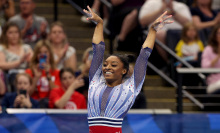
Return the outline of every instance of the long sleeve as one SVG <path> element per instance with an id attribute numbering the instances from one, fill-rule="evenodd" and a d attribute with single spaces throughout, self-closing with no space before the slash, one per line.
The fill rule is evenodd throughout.
<path id="1" fill-rule="evenodd" d="M 105 43 L 103 42 L 98 43 L 100 44 L 94 44 L 93 42 L 93 57 L 89 73 L 89 83 L 92 80 L 95 74 L 100 74 L 102 70 L 101 67 L 102 69 L 102 64 L 104 56 L 105 47 Z"/>
<path id="2" fill-rule="evenodd" d="M 153 50 L 147 47 L 146 48 L 142 48 L 140 52 L 140 54 L 137 59 L 134 69 L 134 80 L 135 88 L 142 88 L 138 86 L 142 85 L 141 86 L 143 85 L 139 83 L 143 83 L 143 82 L 145 78 L 147 66 L 148 59 L 152 51 Z"/>

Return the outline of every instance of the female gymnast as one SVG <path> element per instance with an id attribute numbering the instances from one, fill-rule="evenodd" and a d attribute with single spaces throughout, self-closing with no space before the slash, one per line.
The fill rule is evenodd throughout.
<path id="1" fill-rule="evenodd" d="M 173 16 L 165 16 L 167 12 L 165 12 L 159 17 L 155 21 L 152 25 L 150 29 L 147 37 L 143 45 L 135 65 L 133 74 L 130 78 L 123 82 L 123 78 L 127 73 L 129 68 L 129 64 L 123 56 L 117 55 L 112 55 L 107 58 L 102 66 L 105 47 L 103 32 L 103 21 L 98 15 L 93 12 L 89 6 L 86 7 L 90 10 L 89 11 L 84 9 L 84 12 L 91 16 L 86 19 L 94 21 L 97 23 L 94 33 L 92 42 L 93 48 L 93 56 L 92 63 L 90 69 L 89 76 L 90 80 L 88 102 L 88 113 L 89 133 L 122 133 L 121 127 L 123 119 L 133 104 L 142 87 L 145 77 L 147 65 L 148 58 L 152 51 L 154 44 L 156 35 L 156 31 L 161 28 L 166 24 L 172 23 L 172 21 L 168 19 Z"/>

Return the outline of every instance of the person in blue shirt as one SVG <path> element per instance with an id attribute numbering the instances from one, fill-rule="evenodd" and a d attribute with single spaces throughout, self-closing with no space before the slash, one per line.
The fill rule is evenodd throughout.
<path id="1" fill-rule="evenodd" d="M 19 73 L 21 74 L 16 75 L 15 83 L 17 90 L 17 92 L 10 93 L 6 93 L 2 101 L 2 105 L 1 103 L 2 109 L 11 108 L 38 108 L 38 101 L 35 100 L 30 97 L 29 92 L 30 89 L 32 84 L 32 80 L 30 76 L 28 74 L 24 73 Z"/>
<path id="2" fill-rule="evenodd" d="M 148 58 L 150 55 L 154 46 L 155 39 L 156 35 L 156 31 L 163 27 L 166 24 L 172 23 L 174 21 L 169 20 L 172 16 L 164 17 L 168 12 L 164 12 L 159 18 L 157 18 L 149 29 L 148 35 L 141 49 L 140 54 L 138 57 L 135 65 L 133 74 L 127 80 L 123 81 L 123 79 L 126 75 L 129 69 L 129 64 L 126 58 L 122 55 L 112 55 L 107 58 L 103 63 L 103 59 L 105 48 L 103 33 L 103 21 L 98 15 L 93 12 L 88 5 L 89 12 L 87 9 L 83 11 L 89 15 L 88 20 L 94 21 L 97 23 L 92 40 L 93 44 L 93 57 L 92 62 L 89 73 L 89 79 L 88 104 L 88 114 L 89 132 L 92 133 L 116 133 L 116 132 L 120 133 L 122 132 L 121 128 L 123 119 L 133 104 L 142 87 L 145 77 L 147 65 Z"/>

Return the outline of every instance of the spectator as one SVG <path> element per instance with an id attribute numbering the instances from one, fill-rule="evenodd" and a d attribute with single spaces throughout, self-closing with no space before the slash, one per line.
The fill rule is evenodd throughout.
<path id="1" fill-rule="evenodd" d="M 18 26 L 14 23 L 12 23 L 10 22 L 5 25 L 3 29 L 3 33 L 0 39 L 2 45 L 0 45 L 0 69 L 1 69 L 9 74 L 8 79 L 7 79 L 11 85 L 12 92 L 15 88 L 14 87 L 12 84 L 17 73 L 24 71 L 28 66 L 28 64 L 33 54 L 33 52 L 29 45 L 25 44 L 23 44 L 21 38 L 21 34 Z"/>
<path id="2" fill-rule="evenodd" d="M 32 80 L 30 76 L 29 75 L 24 73 L 21 73 L 17 75 L 15 80 L 15 84 L 17 88 L 17 92 L 10 93 L 6 93 L 6 94 L 3 99 L 1 104 L 3 109 L 6 108 L 38 108 L 38 102 L 30 97 L 29 94 L 30 89 L 32 84 Z"/>
<path id="3" fill-rule="evenodd" d="M 79 67 L 79 71 L 76 72 L 76 76 L 83 74 L 81 75 L 83 75 L 84 83 L 85 83 L 84 86 L 81 87 L 76 90 L 77 91 L 84 95 L 87 101 L 88 97 L 88 93 L 89 83 L 89 72 L 93 56 L 93 51 L 92 47 L 90 47 L 86 49 L 83 54 L 82 59 L 82 63 Z"/>
<path id="4" fill-rule="evenodd" d="M 8 19 L 15 15 L 15 11 L 14 2 L 13 0 L 1 0 L 0 3 L 0 26 L 4 26 L 4 25 L 7 21 Z"/>
<path id="5" fill-rule="evenodd" d="M 172 0 L 147 0 L 141 8 L 140 10 L 139 17 L 140 24 L 144 27 L 148 26 L 162 13 L 166 10 L 168 11 L 168 14 L 166 15 L 173 15 L 173 19 L 174 21 L 172 24 L 168 25 L 161 30 L 157 32 L 157 34 L 156 38 L 160 41 L 165 44 L 167 32 L 169 30 L 181 30 L 183 26 L 184 25 L 192 20 L 190 11 L 188 7 L 183 3 Z M 165 60 L 164 61 L 168 62 L 168 57 L 166 53 L 162 48 L 157 45 L 155 45 L 156 48 L 161 57 Z"/>
<path id="6" fill-rule="evenodd" d="M 139 50 L 142 44 L 142 42 L 141 42 L 139 47 L 131 45 L 133 43 L 137 44 L 138 40 L 138 36 L 139 37 L 141 33 L 141 29 L 138 22 L 138 15 L 139 9 L 143 4 L 145 0 L 111 0 L 111 2 L 113 6 L 110 16 L 108 24 L 108 28 L 110 31 L 113 38 L 116 36 L 115 41 L 115 43 L 117 50 L 124 51 L 128 51 L 139 52 Z M 127 37 L 130 35 L 132 35 L 132 37 Z"/>
<path id="7" fill-rule="evenodd" d="M 20 4 L 19 2 L 21 12 L 10 19 L 9 21 L 15 22 L 19 27 L 21 29 L 22 37 L 24 42 L 31 45 L 32 48 L 34 48 L 36 42 L 40 40 L 41 38 L 45 38 L 49 30 L 46 19 L 42 17 L 38 16 L 34 14 L 34 10 L 36 6 L 34 0 L 20 0 Z"/>
<path id="8" fill-rule="evenodd" d="M 55 23 L 51 24 L 50 30 L 49 37 L 51 44 L 52 49 L 54 53 L 54 57 L 56 64 L 57 68 L 60 69 L 66 67 L 71 67 L 75 72 L 76 70 L 77 64 L 76 51 L 74 47 L 70 46 L 69 46 L 66 35 L 64 31 L 64 28 L 62 23 L 60 22 L 53 22 Z"/>
<path id="9" fill-rule="evenodd" d="M 218 24 L 213 30 L 209 40 L 208 46 L 206 46 L 202 55 L 202 64 L 201 64 L 203 68 L 220 68 L 220 25 Z M 219 73 L 217 74 L 212 74 L 208 75 L 206 82 L 207 81 L 208 88 L 207 86 L 207 93 L 219 93 L 220 85 L 220 75 Z"/>
<path id="10" fill-rule="evenodd" d="M 220 13 L 211 9 L 212 1 L 213 0 L 194 0 L 193 7 L 191 9 L 193 23 L 195 23 L 195 24 L 200 31 L 201 29 L 204 34 L 205 41 L 207 42 L 209 36 L 211 32 L 211 28 L 217 24 L 220 23 Z"/>
<path id="11" fill-rule="evenodd" d="M 37 100 L 41 100 L 40 103 L 40 107 L 47 107 L 48 103 L 47 104 L 50 91 L 51 90 L 54 88 L 58 87 L 60 84 L 59 74 L 59 70 L 56 69 L 54 60 L 53 56 L 53 52 L 49 42 L 45 40 L 42 40 L 37 43 L 35 48 L 33 57 L 31 60 L 30 65 L 30 69 L 27 69 L 26 72 L 27 73 L 33 78 L 33 82 L 30 92 L 31 97 Z M 42 101 L 42 105 L 41 103 Z"/>
<path id="12" fill-rule="evenodd" d="M 55 89 L 52 90 L 50 94 L 50 98 L 49 105 L 50 108 L 57 108 L 64 109 L 62 108 L 69 109 L 86 109 L 86 100 L 83 95 L 74 90 L 76 90 L 76 89 L 83 86 L 84 85 L 84 81 L 82 78 L 82 76 L 79 76 L 75 78 L 74 74 L 75 74 L 71 68 L 65 68 L 60 70 L 60 77 L 62 85 L 62 87 Z"/>
<path id="13" fill-rule="evenodd" d="M 178 56 L 182 58 L 182 59 L 187 61 L 195 67 L 200 67 L 200 63 L 199 58 L 200 60 L 200 56 L 199 54 L 203 51 L 204 47 L 203 43 L 202 42 L 199 37 L 198 32 L 195 25 L 192 23 L 188 23 L 183 27 L 181 39 L 178 43 L 175 49 Z M 179 61 L 178 63 L 177 61 L 176 66 L 181 67 L 182 65 Z"/>

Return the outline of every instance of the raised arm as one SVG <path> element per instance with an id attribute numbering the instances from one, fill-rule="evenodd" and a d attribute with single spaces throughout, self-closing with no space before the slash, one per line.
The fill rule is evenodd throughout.
<path id="1" fill-rule="evenodd" d="M 167 13 L 167 11 L 165 12 L 153 22 L 152 26 L 150 27 L 148 35 L 142 47 L 140 54 L 137 59 L 134 69 L 134 79 L 136 87 L 136 88 L 141 89 L 140 84 L 141 82 L 142 84 L 145 77 L 146 72 L 147 64 L 148 59 L 154 46 L 156 36 L 156 32 L 162 28 L 165 24 L 169 24 L 173 22 L 174 21 L 168 20 L 168 19 L 172 17 L 171 15 L 166 17 L 164 17 Z"/>
<path id="2" fill-rule="evenodd" d="M 86 7 L 90 10 L 88 11 L 84 9 L 84 11 L 89 17 L 86 19 L 93 21 L 97 23 L 93 36 L 92 43 L 93 41 L 93 56 L 92 63 L 90 68 L 89 77 L 90 81 L 91 81 L 95 74 L 101 73 L 101 69 L 99 69 L 102 65 L 102 63 L 104 55 L 105 48 L 103 32 L 103 22 L 102 18 L 101 18 L 95 13 L 92 10 L 89 6 Z"/>

